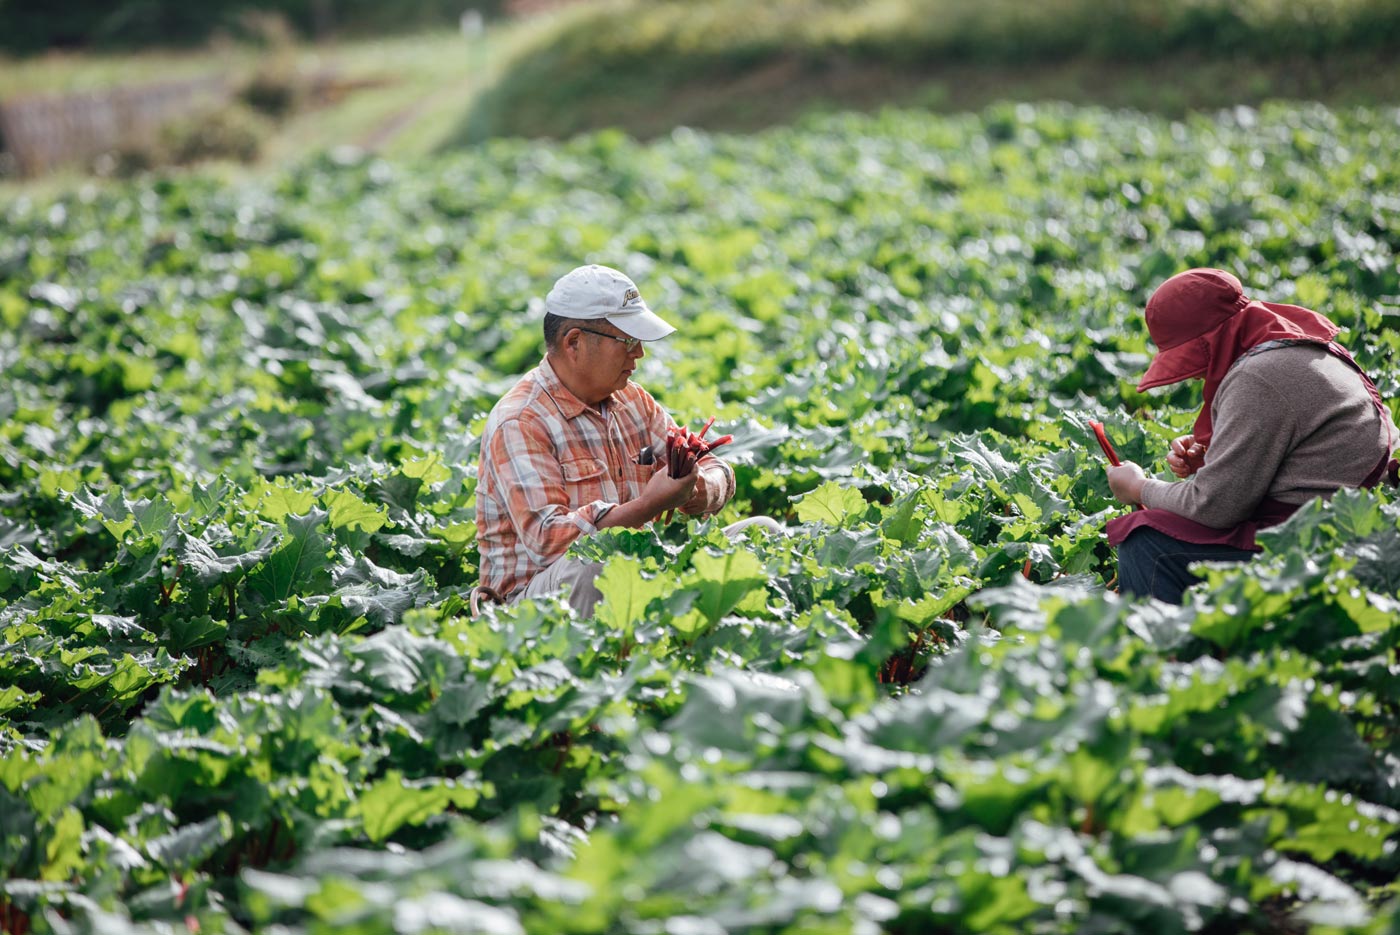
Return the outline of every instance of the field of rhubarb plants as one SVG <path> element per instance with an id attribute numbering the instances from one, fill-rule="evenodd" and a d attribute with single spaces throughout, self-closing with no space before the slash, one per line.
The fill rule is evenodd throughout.
<path id="1" fill-rule="evenodd" d="M 970 116 L 826 116 L 747 138 L 680 131 L 649 145 L 607 132 L 559 144 L 504 142 L 412 166 L 332 155 L 269 179 L 234 184 L 193 175 L 0 202 L 0 932 L 303 935 L 861 933 L 1400 933 L 1400 497 L 1389 491 L 1346 493 L 1300 510 L 1251 566 L 1211 568 L 1182 608 L 1120 598 L 1102 524 L 1116 513 L 1089 420 L 1101 421 L 1119 453 L 1165 474 L 1166 442 L 1193 421 L 1199 388 L 1135 393 L 1150 352 L 1140 310 L 1153 285 L 1189 265 L 1227 267 L 1257 296 L 1322 309 L 1393 405 L 1400 399 L 1400 111 L 1279 106 L 1170 121 L 1128 112 L 1004 105 Z M 637 376 L 683 424 L 729 435 L 739 494 L 718 517 L 596 535 L 576 549 L 605 563 L 598 614 L 584 621 L 555 599 L 469 614 L 478 565 L 473 521 L 477 440 L 492 402 L 541 356 L 542 297 L 556 277 L 584 261 L 620 267 L 680 333 L 649 349 Z M 780 518 L 788 535 L 727 541 L 719 527 L 756 512 Z"/>

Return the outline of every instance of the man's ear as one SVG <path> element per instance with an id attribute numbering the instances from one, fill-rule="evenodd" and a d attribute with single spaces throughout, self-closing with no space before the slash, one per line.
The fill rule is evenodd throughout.
<path id="1" fill-rule="evenodd" d="M 560 341 L 560 349 L 571 356 L 577 354 L 582 340 L 584 336 L 584 332 L 576 326 L 568 330 L 563 336 Z"/>

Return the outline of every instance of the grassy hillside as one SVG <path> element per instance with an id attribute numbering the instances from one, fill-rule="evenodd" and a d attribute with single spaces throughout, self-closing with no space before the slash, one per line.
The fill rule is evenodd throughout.
<path id="1" fill-rule="evenodd" d="M 613 125 L 646 137 L 680 124 L 743 130 L 783 121 L 804 110 L 906 104 L 946 109 L 976 109 L 996 99 L 1057 99 L 1178 113 L 1193 107 L 1214 107 L 1281 97 L 1358 103 L 1400 98 L 1400 69 L 1391 61 L 1400 45 L 1400 4 L 1393 0 L 1209 0 L 1173 5 L 1137 0 L 1063 0 L 1034 4 L 1005 0 L 880 0 L 868 4 L 827 0 L 780 0 L 756 5 L 739 0 L 705 0 L 701 2 L 614 0 L 560 28 L 515 58 L 491 93 L 482 97 L 453 140 L 461 144 L 499 135 L 558 136 Z"/>
<path id="2" fill-rule="evenodd" d="M 805 113 L 895 105 L 942 111 L 979 111 L 993 102 L 1057 100 L 1170 114 L 1283 98 L 1350 106 L 1400 101 L 1400 0 L 1253 0 L 1247 4 L 1207 0 L 1171 7 L 1135 0 L 1104 4 L 1070 0 L 1034 5 L 998 0 L 882 0 L 870 3 L 782 0 L 756 5 L 730 0 L 646 3 L 606 0 L 519 23 L 496 24 L 474 41 L 448 31 L 362 42 L 280 44 L 273 51 L 229 44 L 183 54 L 63 55 L 0 62 L 0 98 L 31 93 L 72 92 L 223 73 L 239 83 L 259 74 L 332 77 L 341 91 L 318 99 L 261 130 L 259 167 L 281 166 L 338 146 L 353 145 L 396 158 L 409 158 L 498 136 L 562 137 L 602 127 L 619 127 L 642 138 L 662 135 L 679 125 L 747 131 L 792 121 Z M 46 190 L 70 188 L 81 170 L 43 183 Z"/>
<path id="3" fill-rule="evenodd" d="M 71 94 L 223 75 L 236 89 L 262 76 L 301 91 L 300 102 L 282 117 L 260 124 L 259 156 L 252 166 L 223 165 L 220 171 L 237 173 L 275 169 L 341 146 L 357 147 L 393 158 L 414 158 L 439 149 L 470 112 L 476 95 L 491 84 L 500 69 L 524 45 L 536 42 L 570 17 L 566 12 L 525 22 L 493 24 L 481 37 L 467 38 L 454 30 L 339 43 L 285 43 L 271 49 L 229 44 L 188 52 L 149 52 L 137 54 L 56 54 L 26 59 L 0 58 L 0 100 L 36 94 Z M 0 197 L 22 191 L 31 193 L 60 192 L 86 182 L 92 166 L 84 161 L 38 179 L 7 179 L 0 164 Z"/>

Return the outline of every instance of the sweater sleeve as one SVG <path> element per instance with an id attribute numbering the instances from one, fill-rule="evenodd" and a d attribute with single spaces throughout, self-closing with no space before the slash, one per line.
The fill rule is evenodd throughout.
<path id="1" fill-rule="evenodd" d="M 1204 466 L 1186 481 L 1171 482 L 1149 479 L 1142 489 L 1143 506 L 1167 510 L 1211 528 L 1228 529 L 1247 519 L 1267 494 L 1284 461 L 1296 443 L 1297 419 L 1290 401 L 1269 382 L 1250 372 L 1228 374 L 1215 397 L 1214 429 Z"/>

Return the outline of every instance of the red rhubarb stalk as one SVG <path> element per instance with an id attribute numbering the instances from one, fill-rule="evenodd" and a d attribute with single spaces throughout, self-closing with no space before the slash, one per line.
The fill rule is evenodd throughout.
<path id="1" fill-rule="evenodd" d="M 1093 431 L 1105 455 L 1112 466 L 1119 466 L 1121 462 L 1106 434 L 1102 423 L 1089 419 L 1088 424 Z M 1146 509 L 1143 505 L 1139 503 L 1132 508 L 1135 510 Z"/>
<path id="2" fill-rule="evenodd" d="M 733 441 L 733 435 L 725 435 L 706 443 L 703 436 L 715 423 L 715 417 L 710 417 L 699 433 L 693 433 L 683 426 L 672 426 L 667 433 L 667 466 L 669 476 L 676 478 L 688 476 L 700 458 L 704 457 L 716 448 Z"/>
<path id="3" fill-rule="evenodd" d="M 1104 428 L 1103 423 L 1091 420 L 1087 423 L 1093 431 L 1105 455 L 1112 466 L 1119 466 L 1121 462 L 1116 453 L 1111 443 L 1107 437 Z"/>

